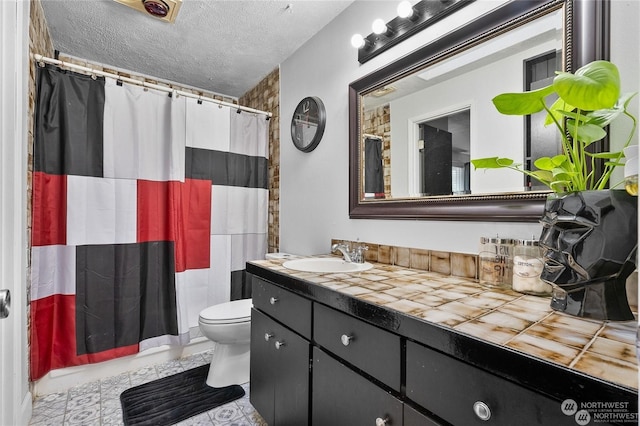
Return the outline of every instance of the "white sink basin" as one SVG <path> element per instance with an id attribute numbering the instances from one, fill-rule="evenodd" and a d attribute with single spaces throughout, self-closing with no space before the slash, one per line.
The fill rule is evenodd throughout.
<path id="1" fill-rule="evenodd" d="M 325 273 L 352 272 L 358 272 L 367 270 L 372 268 L 373 265 L 369 263 L 352 263 L 346 262 L 341 258 L 303 258 L 284 262 L 283 265 L 286 268 L 298 271 L 306 272 Z"/>

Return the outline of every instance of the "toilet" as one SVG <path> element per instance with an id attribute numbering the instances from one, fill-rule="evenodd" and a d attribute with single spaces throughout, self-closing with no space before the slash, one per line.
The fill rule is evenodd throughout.
<path id="1" fill-rule="evenodd" d="M 210 386 L 216 388 L 249 382 L 250 327 L 252 299 L 242 299 L 211 306 L 201 311 L 199 317 L 199 327 L 204 336 L 215 343 L 214 351 L 206 383 Z"/>

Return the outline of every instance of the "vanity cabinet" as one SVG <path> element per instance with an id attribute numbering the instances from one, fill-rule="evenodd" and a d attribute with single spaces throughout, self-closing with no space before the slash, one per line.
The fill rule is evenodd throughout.
<path id="1" fill-rule="evenodd" d="M 406 345 L 406 397 L 453 425 L 464 425 L 481 424 L 501 426 L 512 426 L 517 418 L 517 424 L 522 426 L 533 425 L 577 425 L 573 416 L 563 415 L 560 402 L 548 398 L 451 357 L 409 340 Z"/>
<path id="2" fill-rule="evenodd" d="M 439 422 L 430 417 L 423 414 L 414 409 L 410 405 L 405 404 L 403 408 L 403 415 L 404 413 L 403 424 L 405 426 L 444 426 L 444 423 Z"/>
<path id="3" fill-rule="evenodd" d="M 252 302 L 254 307 L 280 322 L 307 339 L 311 338 L 311 311 L 312 302 L 308 299 L 300 296 L 279 286 L 273 284 L 264 280 L 254 277 L 252 284 Z"/>
<path id="4" fill-rule="evenodd" d="M 441 424 L 420 413 L 402 401 L 402 370 L 403 362 L 401 337 L 354 317 L 320 304 L 314 303 L 313 339 L 315 344 L 313 348 L 311 405 L 312 409 L 312 425 L 318 425 L 437 426 Z"/>
<path id="5" fill-rule="evenodd" d="M 311 302 L 281 288 L 261 280 L 253 279 L 253 305 L 251 320 L 250 369 L 250 399 L 252 404 L 269 425 L 284 425 L 299 426 L 308 424 L 309 410 L 309 377 L 310 341 L 299 334 L 299 330 L 311 332 Z"/>
<path id="6" fill-rule="evenodd" d="M 399 336 L 333 309 L 319 304 L 315 304 L 314 311 L 314 328 L 313 333 L 316 344 L 321 346 L 341 359 L 349 363 L 398 392 L 401 390 L 401 340 Z"/>
<path id="7" fill-rule="evenodd" d="M 313 347 L 312 382 L 312 425 L 381 425 L 398 426 L 402 425 L 403 411 L 403 403 L 388 392 L 377 386 L 341 363 L 317 347 Z"/>
<path id="8" fill-rule="evenodd" d="M 455 332 L 403 315 L 396 315 L 331 289 L 254 267 L 251 271 L 265 276 L 253 276 L 253 302 L 251 334 L 251 403 L 270 426 L 293 425 L 379 426 L 556 425 L 576 425 L 576 417 L 562 413 L 562 401 L 568 399 L 579 401 L 628 401 L 633 414 L 637 395 L 552 365 L 504 348 L 483 344 Z"/>

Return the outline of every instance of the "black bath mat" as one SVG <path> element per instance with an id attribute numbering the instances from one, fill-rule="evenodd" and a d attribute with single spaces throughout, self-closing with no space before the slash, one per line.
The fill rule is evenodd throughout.
<path id="1" fill-rule="evenodd" d="M 242 397 L 245 393 L 243 388 L 239 384 L 221 388 L 213 388 L 206 385 L 209 365 L 204 365 L 189 370 L 128 389 L 121 394 L 120 398 L 122 406 L 124 424 L 128 426 L 154 426 L 171 425 Z"/>

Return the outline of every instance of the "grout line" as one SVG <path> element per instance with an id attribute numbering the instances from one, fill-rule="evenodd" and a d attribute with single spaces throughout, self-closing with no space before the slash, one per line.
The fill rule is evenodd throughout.
<path id="1" fill-rule="evenodd" d="M 607 323 L 603 323 L 603 324 L 599 329 L 592 337 L 589 342 L 585 345 L 579 353 L 569 365 L 569 368 L 574 368 L 575 365 L 588 349 L 588 348 L 592 346 L 592 345 L 602 332 L 604 329 Z"/>
<path id="2" fill-rule="evenodd" d="M 554 313 L 553 312 L 549 312 L 539 320 L 535 321 L 530 325 L 524 329 L 520 331 L 515 335 L 504 343 L 505 346 L 516 338 L 524 334 L 531 328 L 541 323 Z"/>

